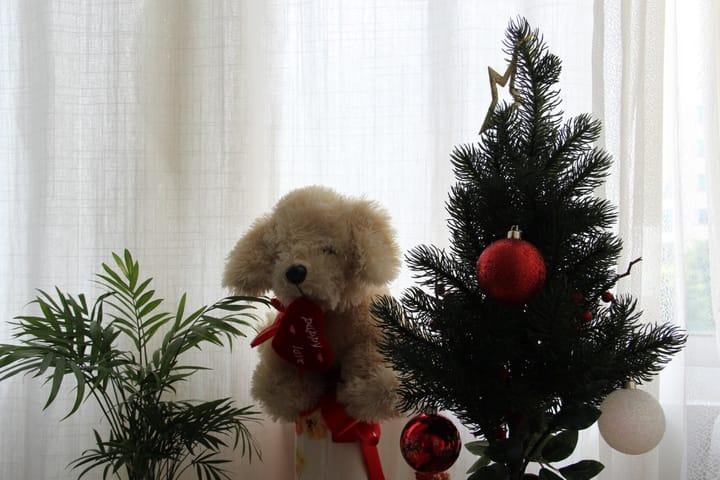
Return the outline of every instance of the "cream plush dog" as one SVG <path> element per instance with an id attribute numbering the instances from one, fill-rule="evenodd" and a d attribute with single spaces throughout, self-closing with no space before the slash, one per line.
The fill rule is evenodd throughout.
<path id="1" fill-rule="evenodd" d="M 260 361 L 253 375 L 251 393 L 274 419 L 293 421 L 316 406 L 329 387 L 328 377 L 332 376 L 337 400 L 352 418 L 372 423 L 395 416 L 397 380 L 375 348 L 379 332 L 369 311 L 373 297 L 386 292 L 386 284 L 396 277 L 400 265 L 399 252 L 388 216 L 378 205 L 368 200 L 345 197 L 327 188 L 312 186 L 292 191 L 280 200 L 269 214 L 257 220 L 235 246 L 228 258 L 223 283 L 239 294 L 258 295 L 270 290 L 285 307 L 303 296 L 318 305 L 324 314 L 324 333 L 334 353 L 334 363 L 328 372 L 299 371 L 297 367 L 279 357 L 268 342 L 260 346 Z"/>

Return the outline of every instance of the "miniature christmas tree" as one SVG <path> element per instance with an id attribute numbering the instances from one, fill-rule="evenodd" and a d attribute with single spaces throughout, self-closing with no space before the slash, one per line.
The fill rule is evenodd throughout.
<path id="1" fill-rule="evenodd" d="M 599 404 L 610 394 L 630 382 L 647 383 L 684 345 L 685 335 L 673 325 L 643 323 L 632 296 L 611 294 L 618 280 L 630 274 L 632 263 L 622 275 L 616 270 L 622 242 L 610 230 L 617 216 L 611 203 L 592 194 L 607 176 L 612 160 L 606 152 L 593 146 L 601 131 L 600 123 L 584 114 L 563 122 L 557 83 L 561 68 L 559 57 L 549 53 L 541 35 L 523 19 L 509 24 L 504 48 L 510 65 L 503 77 L 491 70 L 493 100 L 478 144 L 457 146 L 451 156 L 456 179 L 447 203 L 451 244 L 448 251 L 431 245 L 415 247 L 406 258 L 420 285 L 408 289 L 399 301 L 386 296 L 377 301 L 373 310 L 385 334 L 381 350 L 400 375 L 402 408 L 407 411 L 450 411 L 479 438 L 468 447 L 481 457 L 471 471 L 470 479 L 585 479 L 597 476 L 603 465 L 591 459 L 556 468 L 574 451 L 579 431 L 592 425 L 600 416 Z M 497 102 L 496 85 L 508 83 L 512 102 Z M 539 475 L 525 473 L 530 463 L 540 464 Z"/>

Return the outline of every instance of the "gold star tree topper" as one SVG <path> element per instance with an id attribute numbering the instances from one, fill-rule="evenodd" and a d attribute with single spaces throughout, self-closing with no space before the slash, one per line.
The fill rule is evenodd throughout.
<path id="1" fill-rule="evenodd" d="M 515 78 L 517 62 L 517 53 L 515 53 L 504 74 L 501 75 L 491 67 L 488 67 L 489 78 L 490 82 L 492 100 L 479 134 L 481 134 L 490 127 L 492 117 L 498 102 L 498 85 L 505 87 L 509 83 L 508 90 L 514 101 L 510 108 L 517 108 L 521 103 L 521 97 L 518 91 L 515 87 Z"/>
<path id="2" fill-rule="evenodd" d="M 535 37 L 535 33 L 530 33 L 524 37 L 516 44 L 511 61 L 503 75 L 501 75 L 491 67 L 488 68 L 492 100 L 479 134 L 481 134 L 490 127 L 493 115 L 498 102 L 498 85 L 504 88 L 509 81 L 508 89 L 513 101 L 509 108 L 516 108 L 521 105 L 522 101 L 521 95 L 515 87 L 515 79 L 517 64 L 518 50 L 520 46 L 532 41 Z"/>

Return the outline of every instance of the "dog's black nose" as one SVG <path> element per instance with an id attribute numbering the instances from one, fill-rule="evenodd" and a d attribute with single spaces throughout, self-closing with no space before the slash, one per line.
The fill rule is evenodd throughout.
<path id="1" fill-rule="evenodd" d="M 298 285 L 302 283 L 305 279 L 307 274 L 307 268 L 303 265 L 297 264 L 289 267 L 286 272 L 286 277 L 289 282 L 293 284 Z"/>

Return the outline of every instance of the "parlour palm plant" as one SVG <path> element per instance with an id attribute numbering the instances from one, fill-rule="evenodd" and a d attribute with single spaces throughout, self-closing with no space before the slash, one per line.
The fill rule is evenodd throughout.
<path id="1" fill-rule="evenodd" d="M 238 408 L 229 397 L 208 401 L 175 400 L 177 386 L 205 368 L 181 362 L 183 353 L 207 344 L 232 347 L 233 338 L 245 336 L 242 329 L 248 326 L 256 306 L 267 303 L 265 299 L 250 297 L 227 297 L 212 305 L 186 312 L 186 294 L 182 295 L 173 313 L 164 311 L 152 287 L 152 278 L 142 279 L 138 263 L 126 249 L 123 255 L 113 254 L 114 265 L 102 264 L 103 272 L 96 276 L 102 292 L 91 305 L 83 294 L 73 296 L 56 288 L 53 294 L 40 290 L 33 303 L 38 307 L 35 314 L 16 317 L 13 323 L 15 344 L 0 344 L 0 381 L 21 373 L 45 378 L 50 387 L 45 409 L 58 397 L 64 378 L 70 378 L 74 384 L 74 403 L 65 419 L 75 413 L 85 401 L 91 398 L 97 403 L 107 422 L 107 432 L 94 431 L 96 445 L 71 463 L 81 477 L 101 466 L 103 478 L 138 480 L 173 480 L 192 469 L 198 479 L 230 478 L 226 468 L 228 460 L 220 455 L 226 447 L 239 448 L 243 456 L 260 455 L 247 424 L 258 420 L 258 413 L 250 406 Z"/>

